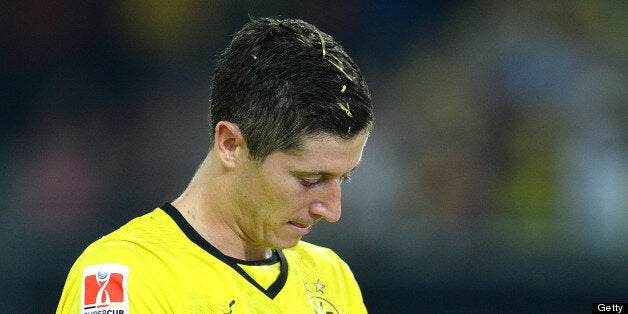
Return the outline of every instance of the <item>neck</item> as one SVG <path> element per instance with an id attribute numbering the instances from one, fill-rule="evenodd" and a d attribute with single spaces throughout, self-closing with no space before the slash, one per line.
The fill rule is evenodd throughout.
<path id="1" fill-rule="evenodd" d="M 266 247 L 255 245 L 250 240 L 239 228 L 235 215 L 237 209 L 228 197 L 231 184 L 228 174 L 220 165 L 211 151 L 202 163 L 188 186 L 181 196 L 171 203 L 178 209 L 191 226 L 207 241 L 224 254 L 237 259 L 254 261 L 266 259 L 272 257 L 272 250 Z"/>

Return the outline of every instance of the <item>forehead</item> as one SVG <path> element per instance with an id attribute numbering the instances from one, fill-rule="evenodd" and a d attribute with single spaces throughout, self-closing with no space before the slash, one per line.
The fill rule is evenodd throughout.
<path id="1" fill-rule="evenodd" d="M 305 137 L 298 148 L 285 151 L 279 151 L 271 154 L 268 161 L 280 162 L 292 169 L 304 171 L 319 172 L 325 172 L 343 174 L 350 171 L 357 166 L 360 161 L 363 149 L 368 137 L 368 132 L 362 132 L 349 139 L 344 139 L 340 137 L 331 135 L 318 135 Z"/>

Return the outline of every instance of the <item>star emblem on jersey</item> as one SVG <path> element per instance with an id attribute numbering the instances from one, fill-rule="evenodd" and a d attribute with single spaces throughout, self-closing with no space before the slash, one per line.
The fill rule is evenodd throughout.
<path id="1" fill-rule="evenodd" d="M 318 279 L 316 283 L 314 283 L 316 287 L 316 292 L 320 292 L 324 294 L 323 288 L 327 285 L 325 285 L 319 280 L 321 279 Z"/>

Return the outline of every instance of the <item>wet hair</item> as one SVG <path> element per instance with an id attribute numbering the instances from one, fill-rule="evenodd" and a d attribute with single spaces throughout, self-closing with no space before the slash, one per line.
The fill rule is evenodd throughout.
<path id="1" fill-rule="evenodd" d="M 332 37 L 303 20 L 261 18 L 252 20 L 236 33 L 230 44 L 220 56 L 212 84 L 210 102 L 210 123 L 212 136 L 218 121 L 230 121 L 238 126 L 249 149 L 251 158 L 259 162 L 275 151 L 298 149 L 306 136 L 333 135 L 347 140 L 362 131 L 371 132 L 373 120 L 373 113 L 370 93 L 356 63 Z"/>

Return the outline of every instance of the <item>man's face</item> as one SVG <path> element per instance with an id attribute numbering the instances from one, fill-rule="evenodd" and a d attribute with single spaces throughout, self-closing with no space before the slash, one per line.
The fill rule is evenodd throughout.
<path id="1" fill-rule="evenodd" d="M 341 183 L 359 163 L 368 134 L 363 132 L 348 140 L 333 136 L 323 135 L 305 138 L 302 150 L 288 152 L 280 151 L 272 153 L 259 165 L 247 158 L 241 164 L 237 172 L 239 188 L 235 196 L 237 206 L 236 221 L 248 246 L 281 249 L 295 246 L 304 234 L 308 234 L 313 225 L 322 219 L 332 222 L 339 220 L 341 213 Z"/>

